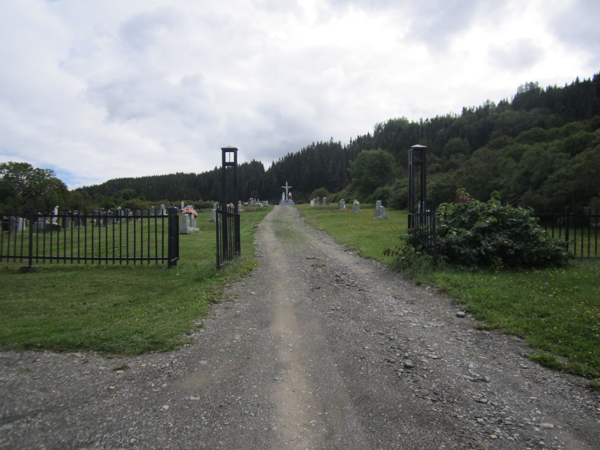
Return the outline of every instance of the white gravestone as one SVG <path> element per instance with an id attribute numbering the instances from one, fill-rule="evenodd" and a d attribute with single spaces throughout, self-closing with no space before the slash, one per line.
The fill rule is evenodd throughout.
<path id="1" fill-rule="evenodd" d="M 381 200 L 377 200 L 376 203 L 375 219 L 388 219 L 388 216 L 389 215 L 385 214 L 385 208 L 382 204 Z"/>

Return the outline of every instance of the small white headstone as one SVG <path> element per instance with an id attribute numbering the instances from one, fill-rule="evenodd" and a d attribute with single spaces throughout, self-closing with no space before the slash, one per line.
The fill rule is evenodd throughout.
<path id="1" fill-rule="evenodd" d="M 388 219 L 388 216 L 389 215 L 385 214 L 385 208 L 382 204 L 381 200 L 377 200 L 376 203 L 376 211 L 375 218 L 378 219 Z"/>

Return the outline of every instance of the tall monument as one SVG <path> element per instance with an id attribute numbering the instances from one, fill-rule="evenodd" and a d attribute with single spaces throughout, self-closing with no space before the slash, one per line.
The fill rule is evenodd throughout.
<path id="1" fill-rule="evenodd" d="M 295 205 L 294 201 L 292 199 L 292 194 L 290 190 L 292 186 L 288 185 L 288 183 L 286 180 L 285 186 L 281 186 L 281 188 L 285 189 L 285 195 L 282 191 L 282 198 L 280 202 L 279 201 L 279 205 Z"/>

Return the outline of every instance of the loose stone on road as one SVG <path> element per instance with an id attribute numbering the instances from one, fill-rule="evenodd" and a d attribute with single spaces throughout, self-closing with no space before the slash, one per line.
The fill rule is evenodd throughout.
<path id="1" fill-rule="evenodd" d="M 0 353 L 0 448 L 290 449 L 596 449 L 600 440 L 600 403 L 598 393 L 588 390 L 584 379 L 547 370 L 526 359 L 530 349 L 519 339 L 475 329 L 476 321 L 467 314 L 458 318 L 456 305 L 433 290 L 414 286 L 378 263 L 364 259 L 336 244 L 330 237 L 305 225 L 294 207 L 277 206 L 259 226 L 256 236 L 260 265 L 247 279 L 227 287 L 224 296 L 230 300 L 216 306 L 195 336 L 196 343 L 168 353 L 108 360 L 91 354 Z M 117 373 L 109 369 L 125 363 L 130 369 Z"/>

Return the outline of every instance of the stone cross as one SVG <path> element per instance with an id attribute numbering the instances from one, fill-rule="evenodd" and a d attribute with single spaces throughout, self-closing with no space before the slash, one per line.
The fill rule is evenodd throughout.
<path id="1" fill-rule="evenodd" d="M 288 200 L 289 196 L 288 194 L 288 190 L 292 188 L 292 186 L 289 186 L 287 180 L 285 186 L 281 186 L 281 188 L 284 188 L 286 192 L 285 195 L 285 200 Z"/>

